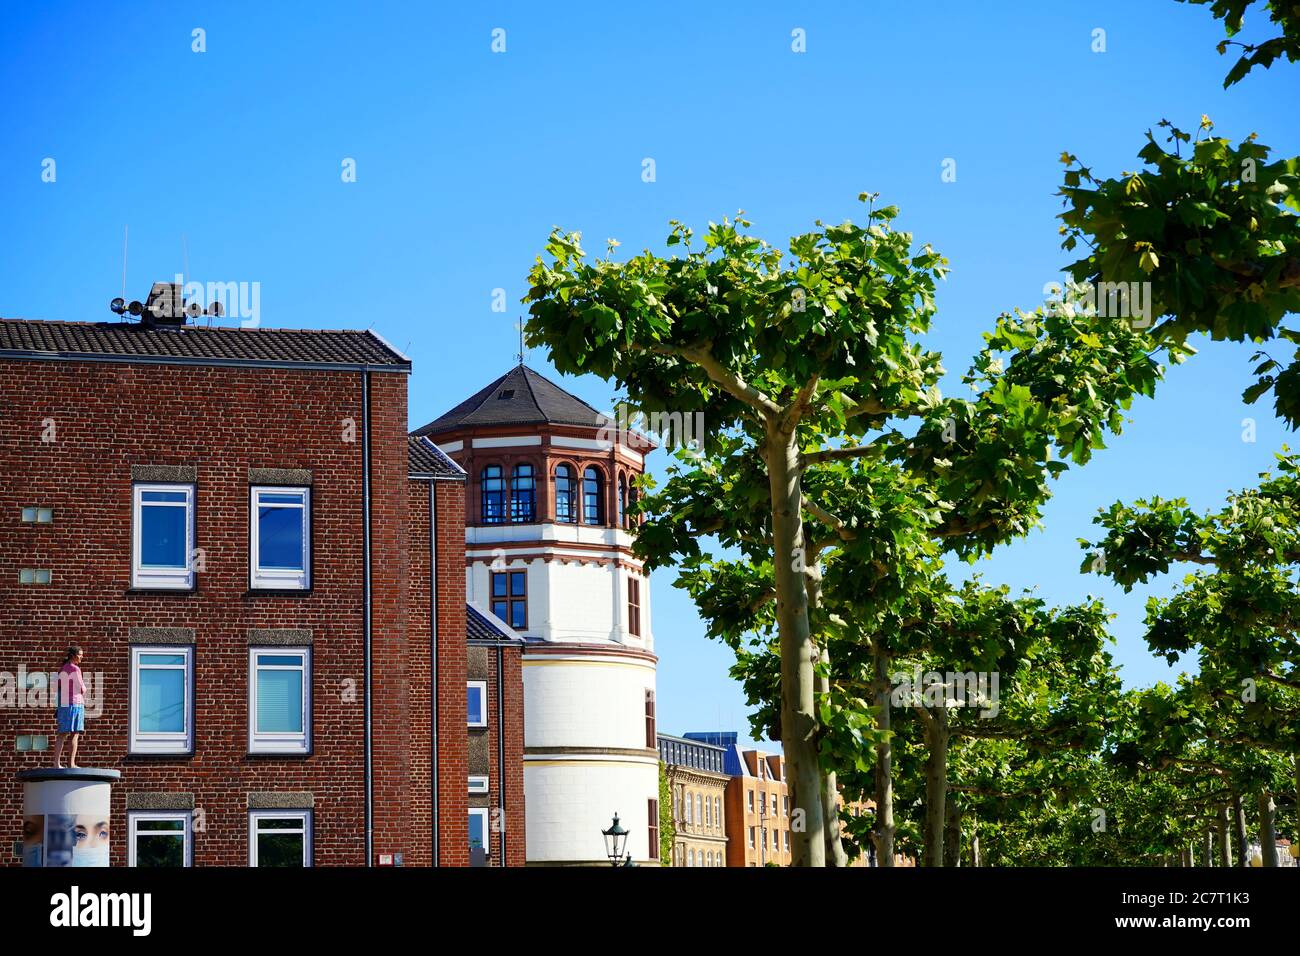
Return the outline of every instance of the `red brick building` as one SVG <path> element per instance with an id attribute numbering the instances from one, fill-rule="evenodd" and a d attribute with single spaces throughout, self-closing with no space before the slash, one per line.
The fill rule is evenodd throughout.
<path id="1" fill-rule="evenodd" d="M 58 670 L 69 642 L 83 645 L 88 717 L 78 763 L 122 771 L 113 793 L 110 857 L 116 867 L 159 857 L 199 865 L 466 865 L 469 759 L 466 694 L 472 634 L 466 634 L 464 531 L 465 474 L 432 444 L 406 435 L 408 360 L 372 333 L 199 327 L 159 317 L 148 322 L 82 323 L 0 320 L 0 822 L 15 838 L 24 826 L 19 770 L 52 765 L 54 717 L 48 673 Z M 507 762 L 522 740 L 521 683 L 507 649 L 513 637 L 488 625 L 506 677 L 500 688 Z M 523 832 L 521 798 L 498 824 Z M 506 796 L 522 769 L 506 765 Z"/>

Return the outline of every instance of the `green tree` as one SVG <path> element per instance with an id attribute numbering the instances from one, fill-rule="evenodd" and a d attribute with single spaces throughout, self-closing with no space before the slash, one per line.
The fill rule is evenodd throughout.
<path id="1" fill-rule="evenodd" d="M 1190 654 L 1200 667 L 1196 678 L 1183 681 L 1177 693 L 1147 696 L 1147 711 L 1163 704 L 1164 710 L 1148 723 L 1148 738 L 1140 749 L 1166 762 L 1188 761 L 1214 767 L 1232 787 L 1232 794 L 1255 793 L 1262 828 L 1271 828 L 1267 803 L 1273 798 L 1281 776 L 1300 759 L 1300 590 L 1300 458 L 1285 452 L 1277 456 L 1277 473 L 1263 473 L 1259 486 L 1230 495 L 1224 507 L 1205 513 L 1194 512 L 1183 499 L 1148 499 L 1131 506 L 1116 503 L 1093 519 L 1107 532 L 1099 542 L 1080 542 L 1088 552 L 1082 569 L 1108 575 L 1128 591 L 1181 563 L 1197 567 L 1170 598 L 1150 598 L 1147 605 L 1147 641 L 1152 651 L 1172 663 Z M 1300 778 L 1295 779 L 1296 805 L 1300 806 Z M 1265 841 L 1265 857 L 1270 860 L 1271 842 Z"/>
<path id="2" fill-rule="evenodd" d="M 1274 158 L 1253 132 L 1238 143 L 1213 134 L 1213 123 L 1203 115 L 1194 136 L 1163 119 L 1164 143 L 1151 130 L 1138 155 L 1144 166 L 1116 177 L 1101 178 L 1068 151 L 1061 156 L 1067 167 L 1064 178 L 1063 246 L 1070 251 L 1085 243 L 1088 252 L 1068 268 L 1075 281 L 1097 290 L 1105 283 L 1149 282 L 1154 339 L 1181 351 L 1193 333 L 1209 334 L 1214 340 L 1255 343 L 1256 381 L 1244 394 L 1249 403 L 1272 391 L 1276 413 L 1293 427 L 1300 425 L 1300 358 L 1293 347 L 1300 343 L 1300 331 L 1285 324 L 1286 317 L 1300 311 L 1300 157 Z M 1244 49 L 1224 83 L 1231 86 L 1255 66 L 1268 67 L 1281 55 L 1293 62 L 1300 53 L 1300 9 L 1288 0 L 1271 0 L 1263 6 L 1282 35 Z M 1209 4 L 1215 16 L 1224 20 L 1229 38 L 1219 45 L 1220 53 L 1240 44 L 1233 40 L 1254 0 L 1191 0 Z M 1291 355 L 1272 355 L 1261 347 L 1273 341 Z"/>
<path id="3" fill-rule="evenodd" d="M 765 579 L 779 650 L 779 737 L 784 747 L 798 824 L 792 840 L 795 865 L 821 865 L 838 855 L 833 793 L 819 763 L 825 717 L 847 722 L 846 733 L 862 734 L 855 707 L 819 712 L 818 691 L 827 692 L 830 647 L 814 642 L 808 572 L 832 551 L 848 552 L 866 577 L 877 573 L 868 556 L 883 550 L 898 529 L 875 523 L 868 488 L 873 480 L 897 489 L 898 503 L 942 550 L 971 557 L 1026 531 L 1036 522 L 1052 476 L 1101 447 L 1106 431 L 1118 431 L 1134 395 L 1151 393 L 1160 372 L 1146 336 L 1126 323 L 1063 312 L 1003 315 L 966 376 L 975 398 L 945 398 L 939 393 L 940 357 L 915 341 L 931 326 L 935 280 L 944 274 L 944 258 L 890 227 L 897 209 L 872 207 L 865 224 L 824 225 L 790 240 L 788 254 L 748 234 L 746 220 L 709 225 L 702 248 L 692 248 L 692 231 L 675 222 L 666 243 L 685 252 L 668 257 L 645 252 L 624 262 L 587 258 L 577 234 L 554 232 L 530 274 L 528 343 L 545 347 L 562 372 L 591 372 L 615 381 L 638 413 L 703 410 L 709 425 L 697 460 L 685 460 L 662 493 L 644 501 L 637 547 L 650 563 L 675 563 L 698 569 L 705 561 L 701 541 L 707 534 L 742 553 L 743 576 Z M 837 511 L 805 492 L 818 473 L 843 506 Z"/>

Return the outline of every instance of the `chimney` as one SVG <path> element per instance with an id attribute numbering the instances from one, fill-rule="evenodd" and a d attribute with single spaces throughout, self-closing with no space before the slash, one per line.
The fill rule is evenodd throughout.
<path id="1" fill-rule="evenodd" d="M 184 325 L 186 315 L 182 286 L 176 283 L 154 282 L 146 302 L 142 317 L 143 323 L 151 325 L 155 324 L 175 326 Z"/>

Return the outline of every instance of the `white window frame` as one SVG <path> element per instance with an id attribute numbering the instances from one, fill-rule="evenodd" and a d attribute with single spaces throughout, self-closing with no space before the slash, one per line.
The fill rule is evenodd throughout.
<path id="1" fill-rule="evenodd" d="M 132 485 L 132 587 L 140 589 L 164 589 L 193 590 L 195 581 L 192 557 L 195 550 L 195 485 L 191 483 L 153 483 L 139 482 Z M 186 496 L 185 503 L 150 503 L 148 507 L 184 507 L 186 511 L 186 532 L 185 563 L 183 568 L 144 567 L 141 558 L 141 540 L 143 497 L 144 492 L 184 492 Z"/>
<path id="2" fill-rule="evenodd" d="M 267 818 L 280 819 L 299 819 L 302 823 L 303 849 L 304 867 L 311 867 L 313 856 L 313 810 L 250 810 L 249 815 L 249 867 L 258 867 L 257 852 L 258 820 Z M 291 830 L 283 830 L 277 832 L 299 832 Z"/>
<path id="3" fill-rule="evenodd" d="M 487 680 L 469 680 L 467 684 L 467 726 L 471 728 L 484 728 L 488 726 Z M 480 710 L 483 719 L 479 722 L 469 721 L 468 694 L 473 689 L 479 690 L 481 697 L 481 705 Z"/>
<path id="4" fill-rule="evenodd" d="M 311 753 L 312 713 L 312 655 L 310 646 L 250 646 L 248 658 L 248 752 L 263 754 L 307 754 Z M 262 669 L 283 670 L 300 670 L 302 675 L 302 733 L 258 732 L 256 728 L 257 710 L 257 659 L 259 655 L 290 656 L 300 656 L 302 660 L 301 667 L 289 665 L 271 665 Z"/>
<path id="5" fill-rule="evenodd" d="M 131 645 L 130 665 L 129 752 L 133 754 L 191 754 L 194 750 L 194 697 L 195 685 L 194 646 L 188 645 Z M 182 732 L 142 732 L 138 729 L 140 697 L 139 678 L 141 669 L 174 669 L 177 665 L 145 665 L 140 662 L 141 655 L 184 655 L 184 676 L 185 698 Z"/>
<path id="6" fill-rule="evenodd" d="M 484 840 L 484 846 L 485 856 L 490 859 L 491 853 L 490 816 L 490 808 L 469 807 L 468 810 L 468 816 L 478 816 L 482 818 L 483 824 L 482 829 Z"/>
<path id="7" fill-rule="evenodd" d="M 193 866 L 192 853 L 193 848 L 192 837 L 192 811 L 128 811 L 128 867 L 137 867 L 137 839 L 140 835 L 137 825 L 143 821 L 180 821 L 184 824 L 181 833 L 183 844 L 183 861 L 182 866 L 188 868 Z M 144 835 L 150 838 L 160 839 L 175 838 L 172 831 L 159 831 L 151 833 L 146 831 Z"/>
<path id="8" fill-rule="evenodd" d="M 469 775 L 468 780 L 468 794 L 485 794 L 489 793 L 489 775 Z"/>
<path id="9" fill-rule="evenodd" d="M 249 555 L 250 589 L 297 590 L 310 589 L 311 549 L 311 486 L 276 486 L 256 485 L 250 487 L 250 550 Z M 303 566 L 302 571 L 282 569 L 263 569 L 258 566 L 259 554 L 259 521 L 260 497 L 264 494 L 302 494 Z M 299 506 L 278 504 L 273 507 L 294 508 Z"/>

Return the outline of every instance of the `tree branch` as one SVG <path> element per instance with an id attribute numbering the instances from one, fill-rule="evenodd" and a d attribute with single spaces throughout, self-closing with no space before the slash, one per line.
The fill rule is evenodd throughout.
<path id="1" fill-rule="evenodd" d="M 820 450 L 800 455 L 800 470 L 805 469 L 809 465 L 830 461 L 848 458 L 866 457 L 872 455 L 880 456 L 880 449 L 874 445 L 866 445 L 862 446 L 850 446 Z"/>
<path id="2" fill-rule="evenodd" d="M 781 430 L 788 434 L 792 433 L 807 412 L 815 395 L 820 379 L 820 374 L 814 374 L 801 389 L 783 416 L 781 422 Z"/>
<path id="3" fill-rule="evenodd" d="M 774 417 L 780 417 L 782 409 L 764 393 L 745 381 L 742 376 L 727 369 L 712 353 L 708 347 L 683 347 L 667 350 L 695 363 L 717 384 L 739 400 L 762 412 Z"/>
<path id="4" fill-rule="evenodd" d="M 832 514 L 810 499 L 806 497 L 803 502 L 803 506 L 820 521 L 835 530 L 838 538 L 843 541 L 850 541 L 856 537 L 856 533 L 847 527 L 844 521 L 837 516 Z M 825 546 L 823 543 L 818 543 L 818 550 Z"/>

